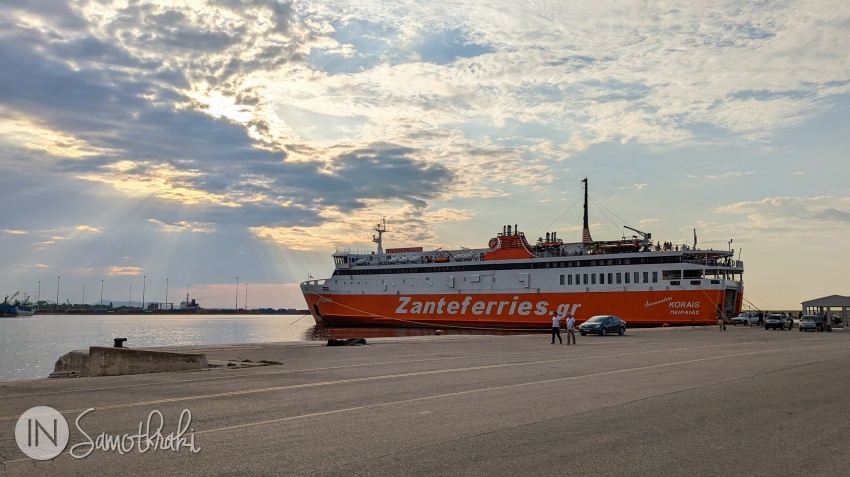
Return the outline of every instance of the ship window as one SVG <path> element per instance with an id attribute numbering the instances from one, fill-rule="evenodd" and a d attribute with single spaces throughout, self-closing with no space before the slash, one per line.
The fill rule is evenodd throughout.
<path id="1" fill-rule="evenodd" d="M 680 285 L 680 281 L 676 280 L 670 282 L 671 285 Z"/>
<path id="2" fill-rule="evenodd" d="M 588 274 L 583 274 L 583 282 L 586 286 L 588 283 Z"/>
<path id="3" fill-rule="evenodd" d="M 605 284 L 605 275 L 604 273 L 600 273 L 599 276 L 599 283 L 601 284 Z"/>
<path id="4" fill-rule="evenodd" d="M 565 283 L 565 277 L 562 273 L 562 275 L 560 275 L 560 285 L 562 285 L 562 287 Z"/>
<path id="5" fill-rule="evenodd" d="M 653 271 L 652 274 L 652 281 L 653 283 L 657 283 L 658 281 L 658 273 L 657 271 Z"/>
<path id="6" fill-rule="evenodd" d="M 643 272 L 643 283 L 648 283 L 648 272 Z"/>
<path id="7" fill-rule="evenodd" d="M 614 283 L 613 282 L 612 278 L 613 274 L 609 272 L 607 277 L 609 285 L 610 284 Z"/>
<path id="8" fill-rule="evenodd" d="M 596 274 L 590 274 L 591 282 L 591 284 L 595 285 L 596 283 Z"/>
<path id="9" fill-rule="evenodd" d="M 699 280 L 693 280 L 689 283 L 691 283 L 691 285 L 701 285 L 701 281 Z"/>
<path id="10" fill-rule="evenodd" d="M 567 277 L 568 281 L 568 285 L 572 285 L 573 283 L 573 277 L 572 275 L 568 275 Z"/>
<path id="11" fill-rule="evenodd" d="M 625 283 L 628 284 L 630 283 L 630 276 L 631 276 L 627 271 L 625 274 Z"/>
<path id="12" fill-rule="evenodd" d="M 575 274 L 575 283 L 576 285 L 580 285 L 581 283 L 580 276 L 579 274 Z"/>
<path id="13" fill-rule="evenodd" d="M 639 276 L 639 272 L 634 272 L 633 277 L 634 275 L 634 282 L 635 284 L 640 283 Z"/>

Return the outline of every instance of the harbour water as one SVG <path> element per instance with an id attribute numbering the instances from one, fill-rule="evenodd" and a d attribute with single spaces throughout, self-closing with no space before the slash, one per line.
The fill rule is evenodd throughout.
<path id="1" fill-rule="evenodd" d="M 434 329 L 409 328 L 339 328 L 317 327 L 311 316 L 290 315 L 37 315 L 30 317 L 0 318 L 0 381 L 4 381 L 46 378 L 53 370 L 56 360 L 67 352 L 94 346 L 112 346 L 114 337 L 127 338 L 126 346 L 133 348 L 147 347 L 255 343 L 293 341 L 322 341 L 332 338 L 407 336 L 434 335 Z M 449 331 L 449 333 L 479 334 L 487 331 Z"/>

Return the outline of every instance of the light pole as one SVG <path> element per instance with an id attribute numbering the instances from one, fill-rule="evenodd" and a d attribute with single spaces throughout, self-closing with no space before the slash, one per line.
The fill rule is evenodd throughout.
<path id="1" fill-rule="evenodd" d="M 731 244 L 733 241 L 733 239 L 730 239 L 728 242 L 728 247 L 729 247 L 728 249 L 731 253 Z"/>
<path id="2" fill-rule="evenodd" d="M 128 306 L 128 310 L 131 308 L 132 304 L 132 285 L 129 285 L 129 293 Z"/>
<path id="3" fill-rule="evenodd" d="M 165 297 L 165 301 L 164 305 L 166 308 L 167 310 L 168 304 L 168 297 L 167 299 L 168 293 L 168 277 L 166 280 L 166 288 Z"/>
<path id="4" fill-rule="evenodd" d="M 103 308 L 103 289 L 104 281 L 102 278 L 101 283 L 100 302 L 100 307 Z"/>
<path id="5" fill-rule="evenodd" d="M 59 306 L 59 284 L 60 276 L 57 276 L 57 286 L 56 305 L 56 310 L 58 314 Z"/>
<path id="6" fill-rule="evenodd" d="M 244 305 L 246 310 L 248 310 L 248 283 L 245 283 L 245 296 Z"/>
<path id="7" fill-rule="evenodd" d="M 238 282 L 239 278 L 237 275 L 236 280 L 236 298 L 235 296 L 236 302 L 235 311 L 238 311 Z"/>
<path id="8" fill-rule="evenodd" d="M 82 300 L 81 305 L 84 305 L 85 303 L 85 285 L 83 285 L 82 288 Z"/>
<path id="9" fill-rule="evenodd" d="M 144 311 L 145 298 L 146 280 L 146 276 L 143 276 L 143 293 L 141 305 L 141 307 Z"/>
<path id="10" fill-rule="evenodd" d="M 37 299 L 36 303 L 38 303 L 40 300 L 40 294 L 41 282 L 39 279 L 38 284 L 38 288 Z"/>

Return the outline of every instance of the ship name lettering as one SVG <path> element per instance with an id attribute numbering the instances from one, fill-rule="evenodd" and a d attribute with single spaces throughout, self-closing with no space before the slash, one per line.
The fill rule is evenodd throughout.
<path id="1" fill-rule="evenodd" d="M 468 311 L 473 315 L 493 315 L 497 316 L 512 315 L 530 316 L 528 315 L 545 316 L 549 313 L 549 302 L 543 300 L 535 302 L 529 301 L 521 301 L 519 294 L 510 300 L 490 301 L 473 301 L 473 297 L 467 295 L 460 301 L 455 300 L 449 301 L 443 296 L 437 300 L 417 301 L 408 296 L 399 296 L 399 303 L 395 311 L 397 315 L 416 314 L 432 314 L 466 315 Z M 559 304 L 556 312 L 561 316 L 574 316 L 581 304 Z"/>
<path id="2" fill-rule="evenodd" d="M 667 302 L 672 302 L 672 297 L 666 297 L 662 299 L 654 302 L 650 302 L 648 301 L 644 304 L 645 308 L 649 308 L 653 306 Z"/>
<path id="3" fill-rule="evenodd" d="M 396 310 L 396 313 L 401 314 L 405 314 L 408 312 L 405 308 L 406 305 L 411 301 L 411 297 L 406 297 L 400 296 L 399 298 L 401 302 L 401 303 Z"/>
<path id="4" fill-rule="evenodd" d="M 701 304 L 702 303 L 698 301 L 696 302 L 670 302 L 669 308 L 699 308 Z"/>

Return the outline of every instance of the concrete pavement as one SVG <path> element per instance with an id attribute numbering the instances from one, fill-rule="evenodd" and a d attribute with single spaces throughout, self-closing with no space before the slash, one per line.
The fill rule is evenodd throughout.
<path id="1" fill-rule="evenodd" d="M 95 475 L 122 473 L 137 475 L 621 475 L 627 476 L 688 475 L 847 475 L 850 471 L 847 437 L 850 426 L 850 332 L 806 333 L 729 326 L 724 333 L 714 328 L 630 329 L 625 336 L 579 337 L 577 346 L 549 345 L 549 334 L 510 336 L 447 336 L 369 339 L 370 346 L 327 347 L 322 343 L 283 343 L 167 348 L 187 352 L 204 352 L 211 362 L 275 361 L 283 364 L 242 368 L 234 366 L 196 372 L 0 383 L 0 475 Z M 49 406 L 61 411 L 72 431 L 64 453 L 47 462 L 27 458 L 15 443 L 14 428 L 22 413 L 33 406 Z M 138 450 L 133 437 L 155 412 L 162 413 L 164 428 L 145 443 L 184 444 L 176 450 Z M 92 446 L 74 422 L 88 408 L 95 408 L 80 418 L 80 428 L 95 442 L 118 436 L 133 448 L 124 453 L 96 449 L 80 460 L 68 454 L 74 444 L 78 455 Z M 186 430 L 177 431 L 182 412 Z"/>

